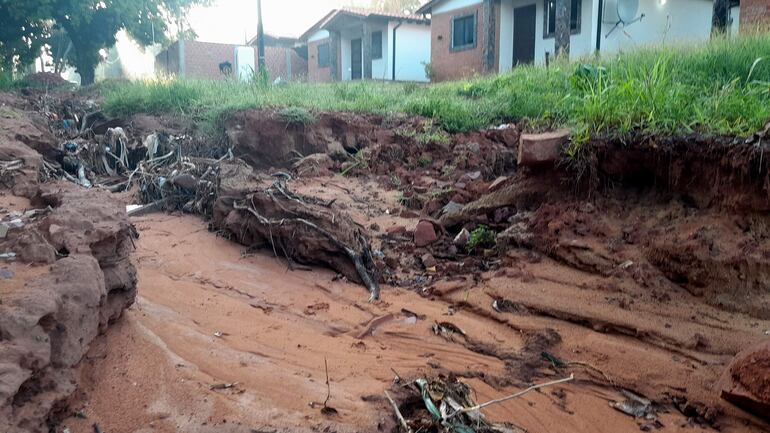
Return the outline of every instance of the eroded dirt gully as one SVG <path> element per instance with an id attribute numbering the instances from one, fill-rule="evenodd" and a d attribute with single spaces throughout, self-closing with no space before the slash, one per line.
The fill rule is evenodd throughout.
<path id="1" fill-rule="evenodd" d="M 79 391 L 50 418 L 53 430 L 124 432 L 394 431 L 398 425 L 382 391 L 390 389 L 410 423 L 419 421 L 426 414 L 414 392 L 393 382 L 455 375 L 471 386 L 477 403 L 507 395 L 533 384 L 574 374 L 577 380 L 484 409 L 489 419 L 532 432 L 705 431 L 760 432 L 770 428 L 758 415 L 766 414 L 769 350 L 750 351 L 770 335 L 770 238 L 767 146 L 760 135 L 748 143 L 695 136 L 661 140 L 649 136 L 593 143 L 580 166 L 518 166 L 516 159 L 520 130 L 513 125 L 449 137 L 421 119 L 321 113 L 312 124 L 293 124 L 278 112 L 250 111 L 235 114 L 226 129 L 237 160 L 221 162 L 215 202 L 201 206 L 200 193 L 174 207 L 198 210 L 211 220 L 174 211 L 131 218 L 138 234 L 133 255 L 139 278 L 137 302 L 102 336 L 96 339 L 79 365 Z M 380 283 L 381 300 L 371 303 L 349 256 L 325 236 L 300 224 L 259 222 L 298 214 L 311 219 L 350 245 L 363 241 L 355 251 Z M 181 128 L 144 117 L 122 122 L 135 144 L 154 128 Z M 653 401 L 637 419 L 609 405 L 627 400 L 626 389 Z M 455 235 L 484 225 L 495 240 L 471 249 Z M 321 413 L 327 394 L 327 365 L 331 406 L 337 415 Z M 750 411 L 746 412 L 723 399 L 723 394 Z M 23 267 L 24 271 L 45 273 L 45 268 Z M 36 276 L 16 273 L 19 283 Z"/>

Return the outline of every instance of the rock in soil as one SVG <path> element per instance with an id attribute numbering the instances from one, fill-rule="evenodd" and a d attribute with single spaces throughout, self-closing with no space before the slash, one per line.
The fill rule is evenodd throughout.
<path id="1" fill-rule="evenodd" d="M 738 354 L 729 365 L 722 378 L 721 394 L 722 398 L 760 417 L 770 420 L 770 340 L 766 340 Z"/>
<path id="2" fill-rule="evenodd" d="M 435 231 L 435 229 L 432 223 L 426 220 L 422 220 L 417 224 L 414 235 L 414 242 L 415 246 L 420 247 L 424 247 L 434 243 L 439 239 Z"/>

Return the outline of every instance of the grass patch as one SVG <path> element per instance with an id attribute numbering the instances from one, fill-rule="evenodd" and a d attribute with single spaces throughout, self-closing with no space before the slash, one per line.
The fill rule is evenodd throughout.
<path id="1" fill-rule="evenodd" d="M 308 110 L 304 108 L 300 107 L 288 107 L 281 109 L 278 113 L 281 118 L 288 123 L 294 125 L 306 125 L 312 123 L 316 121 L 315 115 Z"/>
<path id="2" fill-rule="evenodd" d="M 696 132 L 746 136 L 762 128 L 770 116 L 770 35 L 754 35 L 733 39 L 718 39 L 702 45 L 671 47 L 649 47 L 609 57 L 583 59 L 571 63 L 557 62 L 549 67 L 520 67 L 506 74 L 431 85 L 373 82 L 352 82 L 324 84 L 295 83 L 278 86 L 260 86 L 253 83 L 170 80 L 107 85 L 101 90 L 105 97 L 105 107 L 111 115 L 123 116 L 141 112 L 154 114 L 173 113 L 190 115 L 216 129 L 230 112 L 248 108 L 286 108 L 301 123 L 309 120 L 297 110 L 321 110 L 372 113 L 387 115 L 402 114 L 419 115 L 432 119 L 446 132 L 463 132 L 501 123 L 526 119 L 534 127 L 571 127 L 582 140 L 596 133 L 638 131 L 661 134 L 676 134 Z M 442 137 L 429 131 L 414 131 L 424 135 L 420 141 L 442 141 Z"/>

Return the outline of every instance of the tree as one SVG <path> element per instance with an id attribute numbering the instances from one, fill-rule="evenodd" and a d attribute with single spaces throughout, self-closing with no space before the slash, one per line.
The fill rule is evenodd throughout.
<path id="1" fill-rule="evenodd" d="M 75 68 L 80 75 L 82 85 L 93 84 L 95 69 L 101 59 L 100 51 L 115 46 L 117 31 L 124 30 L 141 44 L 147 45 L 153 42 L 165 42 L 168 37 L 167 32 L 169 24 L 181 22 L 191 6 L 195 4 L 207 4 L 208 0 L 51 0 L 51 15 L 57 24 L 63 28 L 71 40 L 75 59 Z"/>
<path id="2" fill-rule="evenodd" d="M 0 70 L 11 72 L 18 67 L 30 64 L 39 56 L 41 48 L 44 42 L 43 37 L 47 32 L 50 22 L 41 19 L 34 7 L 30 8 L 26 2 L 19 2 L 12 0 L 0 0 Z"/>
<path id="3" fill-rule="evenodd" d="M 20 56 L 28 51 L 38 50 L 41 42 L 51 37 L 52 24 L 66 33 L 71 43 L 71 51 L 58 60 L 71 58 L 77 71 L 81 76 L 81 84 L 88 85 L 94 82 L 95 69 L 101 59 L 101 52 L 115 45 L 117 31 L 124 30 L 141 44 L 146 45 L 153 42 L 167 42 L 169 25 L 182 23 L 190 7 L 196 4 L 209 4 L 209 0 L 6 0 L 0 0 L 0 27 L 4 30 L 6 20 L 12 24 L 22 23 L 11 28 L 29 29 L 34 35 L 20 35 L 16 34 L 0 35 L 0 55 L 7 59 L 7 47 L 16 47 L 14 56 Z"/>
<path id="4" fill-rule="evenodd" d="M 413 14 L 421 5 L 421 0 L 371 0 L 371 7 L 378 11 L 394 13 L 398 13 Z"/>

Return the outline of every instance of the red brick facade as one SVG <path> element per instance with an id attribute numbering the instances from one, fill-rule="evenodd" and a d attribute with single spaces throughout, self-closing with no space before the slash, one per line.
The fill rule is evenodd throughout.
<path id="1" fill-rule="evenodd" d="M 326 44 L 331 42 L 330 38 L 314 41 L 308 43 L 308 81 L 313 82 L 332 82 L 331 67 L 318 68 L 318 49 L 319 45 Z"/>
<path id="2" fill-rule="evenodd" d="M 219 63 L 228 62 L 235 68 L 235 46 L 228 44 L 222 44 L 193 41 L 185 41 L 184 45 L 185 49 L 185 77 L 199 79 L 222 79 L 227 78 L 220 72 Z"/>
<path id="3" fill-rule="evenodd" d="M 185 51 L 184 56 L 185 65 L 183 77 L 191 79 L 206 79 L 219 80 L 229 78 L 220 71 L 219 64 L 229 62 L 232 66 L 234 74 L 236 68 L 235 53 L 237 45 L 212 43 L 193 41 L 184 41 L 184 47 Z M 267 46 L 265 52 L 266 64 L 271 80 L 282 77 L 285 81 L 288 77 L 288 69 L 287 54 L 292 66 L 292 79 L 304 79 L 307 75 L 307 62 L 292 49 L 280 46 Z M 178 41 L 156 56 L 156 72 L 172 75 L 181 75 L 179 65 L 179 45 Z"/>
<path id="4" fill-rule="evenodd" d="M 770 0 L 741 0 L 740 11 L 740 23 L 741 31 L 749 31 L 760 28 L 767 29 L 770 25 Z"/>
<path id="5" fill-rule="evenodd" d="M 483 73 L 484 69 L 483 55 L 486 36 L 483 31 L 484 23 L 484 11 L 483 2 L 476 5 L 432 15 L 431 20 L 431 65 L 434 81 L 456 80 Z M 474 48 L 455 51 L 451 49 L 452 25 L 453 18 L 474 13 L 476 17 L 476 44 Z M 494 18 L 496 46 L 499 40 L 500 30 L 500 4 L 495 3 L 492 13 Z M 496 72 L 499 62 L 499 50 L 495 49 L 495 56 L 493 68 Z"/>

